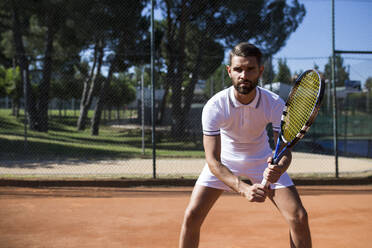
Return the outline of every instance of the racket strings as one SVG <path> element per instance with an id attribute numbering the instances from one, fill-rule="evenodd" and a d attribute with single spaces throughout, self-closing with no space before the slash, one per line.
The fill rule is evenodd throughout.
<path id="1" fill-rule="evenodd" d="M 292 141 L 301 130 L 306 123 L 310 116 L 316 104 L 320 85 L 320 82 L 318 74 L 314 72 L 309 72 L 297 83 L 297 87 L 293 93 L 290 97 L 287 102 L 287 114 L 284 119 L 284 125 L 282 128 L 283 135 L 286 141 Z"/>

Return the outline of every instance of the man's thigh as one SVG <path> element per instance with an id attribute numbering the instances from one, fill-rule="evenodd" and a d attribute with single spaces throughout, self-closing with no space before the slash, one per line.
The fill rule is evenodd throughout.
<path id="1" fill-rule="evenodd" d="M 198 215 L 203 218 L 207 215 L 209 211 L 220 196 L 224 191 L 219 189 L 204 186 L 196 184 L 193 190 L 187 210 L 193 212 L 193 213 Z"/>
<path id="2" fill-rule="evenodd" d="M 289 187 L 276 189 L 272 191 L 270 198 L 279 210 L 284 216 L 287 219 L 294 215 L 300 211 L 304 210 L 300 197 L 297 190 L 295 186 L 291 186 Z"/>

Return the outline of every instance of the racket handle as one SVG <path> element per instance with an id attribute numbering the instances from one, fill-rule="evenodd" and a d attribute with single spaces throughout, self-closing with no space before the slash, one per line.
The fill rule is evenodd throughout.
<path id="1" fill-rule="evenodd" d="M 269 186 L 271 183 L 264 178 L 263 179 L 261 183 L 261 185 L 266 186 L 264 187 L 269 187 Z"/>
<path id="2" fill-rule="evenodd" d="M 278 164 L 280 160 L 283 156 L 284 155 L 284 151 L 286 151 L 287 147 L 286 145 L 280 152 L 279 154 L 275 154 L 273 160 L 272 164 L 277 165 L 278 165 Z"/>
<path id="3" fill-rule="evenodd" d="M 283 151 L 286 149 L 284 148 L 279 154 L 278 156 L 274 158 L 272 164 L 277 165 L 278 165 L 279 160 L 281 159 L 283 155 Z M 264 187 L 269 187 L 269 186 L 271 183 L 264 178 L 263 179 L 261 183 L 261 185 L 266 186 Z"/>

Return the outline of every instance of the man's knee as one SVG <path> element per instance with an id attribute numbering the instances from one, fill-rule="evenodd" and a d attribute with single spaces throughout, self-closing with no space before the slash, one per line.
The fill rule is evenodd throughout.
<path id="1" fill-rule="evenodd" d="M 296 226 L 299 225 L 307 225 L 308 223 L 308 215 L 306 210 L 302 207 L 301 207 L 297 209 L 288 216 L 288 221 L 292 224 Z"/>
<path id="2" fill-rule="evenodd" d="M 188 207 L 185 212 L 184 219 L 184 225 L 186 225 L 186 227 L 190 227 L 194 228 L 196 227 L 200 227 L 203 221 L 204 217 L 200 210 L 190 207 Z"/>

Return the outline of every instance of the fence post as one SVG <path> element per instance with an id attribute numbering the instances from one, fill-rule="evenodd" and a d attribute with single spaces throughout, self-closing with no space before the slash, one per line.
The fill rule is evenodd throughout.
<path id="1" fill-rule="evenodd" d="M 27 153 L 28 151 L 27 131 L 28 117 L 28 106 L 27 89 L 27 71 L 24 69 L 22 73 L 23 73 L 23 82 L 24 100 L 24 153 Z"/>
<path id="2" fill-rule="evenodd" d="M 156 153 L 155 132 L 155 123 L 156 119 L 155 112 L 155 87 L 154 66 L 154 51 L 155 47 L 154 40 L 154 8 L 155 0 L 151 0 L 151 76 L 152 96 L 152 102 L 151 106 L 152 118 L 152 146 L 153 152 L 152 150 L 153 166 L 153 177 L 155 180 L 156 176 Z"/>
<path id="3" fill-rule="evenodd" d="M 332 0 L 332 50 L 332 67 L 331 65 L 332 71 L 332 75 L 333 95 L 333 135 L 334 133 L 333 142 L 334 147 L 335 163 L 335 177 L 338 178 L 338 154 L 337 125 L 337 97 L 336 92 L 335 71 L 335 2 L 336 1 Z"/>

